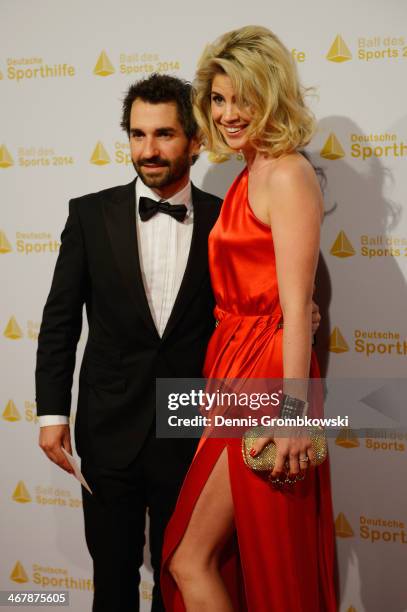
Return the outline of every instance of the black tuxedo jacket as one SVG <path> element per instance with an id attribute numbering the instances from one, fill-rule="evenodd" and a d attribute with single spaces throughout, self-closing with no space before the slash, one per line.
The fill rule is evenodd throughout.
<path id="1" fill-rule="evenodd" d="M 214 301 L 210 283 L 207 249 L 208 235 L 220 212 L 221 200 L 193 186 L 194 226 L 188 263 L 174 307 L 162 337 L 157 333 L 149 308 L 140 270 L 136 228 L 135 181 L 127 185 L 112 188 L 71 200 L 69 206 L 69 216 L 61 238 L 62 242 L 49 295 L 44 310 L 38 345 L 36 375 L 37 415 L 59 414 L 70 415 L 71 391 L 77 343 L 81 332 L 83 303 L 86 305 L 89 333 L 79 376 L 79 394 L 75 428 L 76 447 L 79 455 L 100 466 L 125 467 L 136 457 L 154 423 L 155 409 L 155 378 L 160 377 L 200 377 L 207 343 L 214 327 L 213 311 Z M 195 441 L 178 441 L 177 448 L 184 444 L 186 455 L 191 454 Z"/>

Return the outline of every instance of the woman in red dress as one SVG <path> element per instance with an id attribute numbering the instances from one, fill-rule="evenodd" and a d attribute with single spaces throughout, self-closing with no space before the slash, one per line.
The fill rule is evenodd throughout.
<path id="1" fill-rule="evenodd" d="M 284 392 L 290 394 L 290 380 L 319 376 L 318 365 L 311 349 L 311 304 L 324 205 L 314 169 L 298 150 L 310 141 L 315 123 L 306 107 L 291 55 L 274 34 L 263 27 L 248 26 L 226 34 L 206 48 L 197 69 L 195 111 L 209 151 L 220 154 L 242 151 L 248 164 L 229 189 L 218 220 L 209 237 L 209 260 L 218 323 L 208 347 L 204 376 L 215 379 L 284 379 Z M 226 612 L 248 610 L 255 612 L 333 612 L 337 609 L 334 586 L 334 535 L 328 461 L 316 468 L 309 466 L 314 458 L 309 437 L 292 435 L 258 439 L 250 452 L 254 457 L 273 438 L 277 448 L 277 458 L 269 480 L 260 477 L 243 462 L 240 438 L 202 438 L 166 533 L 163 554 L 162 590 L 167 612 Z M 298 386 L 293 402 L 300 407 L 307 398 L 306 385 Z"/>

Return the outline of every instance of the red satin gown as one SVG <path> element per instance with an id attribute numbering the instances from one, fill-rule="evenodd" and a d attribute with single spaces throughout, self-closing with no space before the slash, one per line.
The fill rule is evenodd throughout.
<path id="1" fill-rule="evenodd" d="M 162 590 L 167 612 L 185 612 L 182 596 L 168 570 L 169 560 L 183 537 L 195 505 L 212 469 L 226 445 L 235 516 L 236 538 L 224 555 L 221 571 L 236 610 L 256 612 L 333 612 L 337 610 L 334 586 L 334 532 L 328 460 L 316 469 L 311 469 L 304 480 L 278 490 L 250 470 L 243 462 L 240 439 L 202 438 L 185 480 L 173 515 L 167 528 L 163 551 Z M 220 216 L 209 237 L 209 259 L 212 283 L 216 301 L 215 315 L 219 322 L 209 342 L 203 376 L 210 378 L 282 378 L 282 313 L 279 301 L 275 256 L 270 227 L 258 220 L 248 203 L 248 173 L 246 168 L 236 179 L 227 193 Z M 319 377 L 318 363 L 312 355 L 311 376 Z"/>

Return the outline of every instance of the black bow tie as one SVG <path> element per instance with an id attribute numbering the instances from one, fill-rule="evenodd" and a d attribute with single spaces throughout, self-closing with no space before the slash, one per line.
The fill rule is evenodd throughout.
<path id="1" fill-rule="evenodd" d="M 183 222 L 187 213 L 187 208 L 184 204 L 178 205 L 172 205 L 167 202 L 159 202 L 147 197 L 140 197 L 139 202 L 139 213 L 142 221 L 146 221 L 153 217 L 158 211 L 173 217 L 179 222 Z"/>

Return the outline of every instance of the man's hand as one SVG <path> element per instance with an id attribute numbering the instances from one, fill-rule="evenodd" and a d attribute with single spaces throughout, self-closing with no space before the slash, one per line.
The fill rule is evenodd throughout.
<path id="1" fill-rule="evenodd" d="M 313 300 L 312 303 L 312 334 L 314 335 L 318 329 L 321 321 L 321 316 L 319 311 L 319 307 Z"/>
<path id="2" fill-rule="evenodd" d="M 73 470 L 62 452 L 61 447 L 63 447 L 68 453 L 72 454 L 71 440 L 70 435 L 70 426 L 65 424 L 63 425 L 54 425 L 44 426 L 40 428 L 39 445 L 50 460 L 69 473 L 72 474 Z"/>

